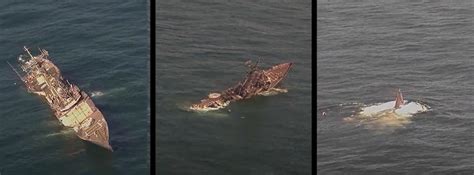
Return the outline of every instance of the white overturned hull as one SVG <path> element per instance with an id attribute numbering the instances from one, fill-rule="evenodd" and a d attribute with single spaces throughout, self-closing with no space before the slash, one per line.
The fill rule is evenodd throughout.
<path id="1" fill-rule="evenodd" d="M 394 109 L 395 104 L 396 102 L 394 101 L 378 104 L 362 108 L 359 114 L 365 116 L 376 116 L 385 113 L 389 112 L 393 112 L 395 114 L 399 117 L 410 117 L 414 115 L 415 114 L 423 112 L 428 111 L 429 107 L 420 103 L 416 102 L 409 102 L 405 100 L 405 104 L 401 106 L 397 109 Z"/>

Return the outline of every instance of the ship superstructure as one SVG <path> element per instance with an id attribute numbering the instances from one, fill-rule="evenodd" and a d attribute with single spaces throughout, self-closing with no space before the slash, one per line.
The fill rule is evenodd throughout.
<path id="1" fill-rule="evenodd" d="M 284 78 L 287 74 L 293 63 L 284 63 L 276 65 L 268 69 L 263 70 L 258 67 L 258 62 L 253 64 L 249 61 L 245 63 L 250 68 L 245 79 L 241 81 L 235 86 L 223 91 L 219 93 L 210 93 L 207 98 L 203 99 L 198 103 L 193 104 L 189 109 L 201 111 L 216 110 L 226 107 L 230 102 L 239 100 L 243 99 L 247 99 L 257 95 L 262 95 L 274 91 L 287 91 L 283 89 L 276 88 Z"/>
<path id="2" fill-rule="evenodd" d="M 28 55 L 20 55 L 19 62 L 23 76 L 12 67 L 27 87 L 28 91 L 43 97 L 52 110 L 55 116 L 64 126 L 73 128 L 77 136 L 82 139 L 93 143 L 112 151 L 112 148 L 109 143 L 109 135 L 108 126 L 101 111 L 97 108 L 88 94 L 81 90 L 75 85 L 64 79 L 58 67 L 50 60 L 48 52 L 43 49 L 39 49 L 41 55 L 33 56 L 25 46 L 24 49 Z"/>

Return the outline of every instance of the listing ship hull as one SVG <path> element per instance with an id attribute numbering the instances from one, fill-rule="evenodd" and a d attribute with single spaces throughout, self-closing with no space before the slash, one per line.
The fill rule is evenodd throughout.
<path id="1" fill-rule="evenodd" d="M 257 67 L 257 64 L 249 66 L 250 70 L 247 74 L 246 78 L 235 86 L 223 91 L 219 93 L 213 93 L 209 94 L 207 98 L 203 99 L 198 103 L 191 105 L 190 109 L 193 110 L 203 111 L 214 110 L 220 109 L 225 107 L 231 102 L 239 100 L 246 99 L 274 90 L 286 76 L 293 64 L 294 63 L 282 63 L 265 70 L 262 70 Z"/>
<path id="2" fill-rule="evenodd" d="M 89 95 L 81 90 L 76 86 L 63 78 L 59 69 L 49 58 L 49 54 L 46 50 L 40 49 L 41 54 L 36 56 L 31 55 L 28 49 L 25 46 L 24 50 L 28 53 L 29 57 L 25 59 L 24 55 L 20 55 L 19 62 L 24 75 L 19 73 L 12 67 L 20 78 L 25 84 L 29 92 L 39 95 L 46 101 L 52 110 L 55 116 L 64 126 L 72 128 L 80 139 L 93 143 L 106 149 L 111 151 L 113 150 L 109 143 L 109 136 L 108 125 L 102 113 L 95 105 Z"/>

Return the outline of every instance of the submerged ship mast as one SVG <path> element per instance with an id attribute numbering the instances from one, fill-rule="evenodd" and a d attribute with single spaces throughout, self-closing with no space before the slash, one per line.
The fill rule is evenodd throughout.
<path id="1" fill-rule="evenodd" d="M 23 78 L 15 68 L 7 61 L 7 63 L 12 69 L 20 79 L 24 82 L 26 81 L 23 79 Z"/>

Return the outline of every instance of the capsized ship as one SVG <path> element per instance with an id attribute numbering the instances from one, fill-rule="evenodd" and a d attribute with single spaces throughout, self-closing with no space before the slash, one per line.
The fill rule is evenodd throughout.
<path id="1" fill-rule="evenodd" d="M 64 126 L 73 128 L 76 134 L 79 138 L 90 142 L 112 151 L 112 148 L 109 143 L 109 135 L 108 126 L 101 111 L 97 108 L 88 94 L 81 90 L 76 86 L 63 78 L 59 69 L 49 58 L 48 52 L 43 49 L 39 49 L 41 55 L 33 56 L 25 46 L 24 49 L 28 55 L 20 55 L 19 61 L 23 76 L 9 63 L 8 63 L 24 83 L 29 92 L 36 94 L 44 98 L 52 110 L 55 116 Z"/>
<path id="2" fill-rule="evenodd" d="M 249 61 L 247 61 L 246 64 L 250 69 L 247 74 L 244 80 L 240 81 L 236 86 L 229 88 L 219 93 L 210 93 L 207 98 L 203 99 L 198 103 L 192 104 L 190 108 L 192 110 L 202 111 L 217 110 L 226 107 L 230 102 L 250 98 L 257 95 L 264 95 L 273 92 L 286 92 L 286 89 L 277 88 L 281 81 L 285 78 L 293 63 L 284 63 L 276 65 L 268 69 L 264 70 L 259 68 L 257 63 L 253 64 Z"/>

